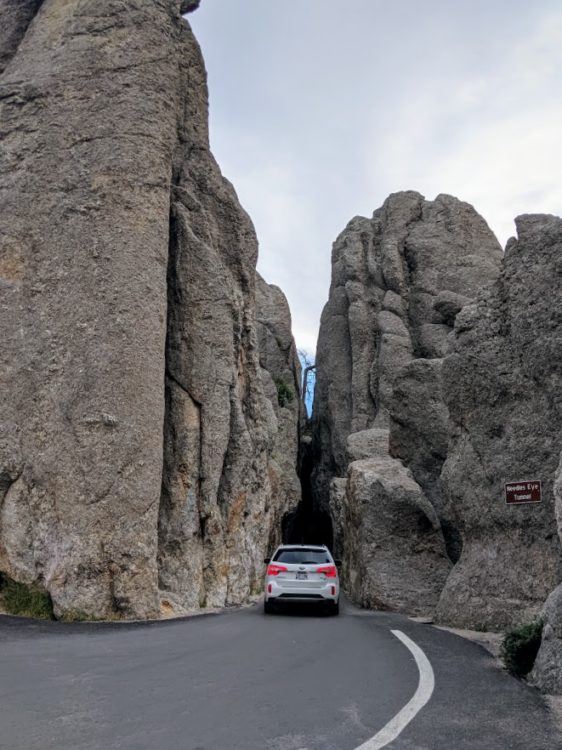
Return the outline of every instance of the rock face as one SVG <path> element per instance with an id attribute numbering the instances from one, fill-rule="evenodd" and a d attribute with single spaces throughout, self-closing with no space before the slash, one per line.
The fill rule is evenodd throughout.
<path id="1" fill-rule="evenodd" d="M 409 467 L 439 515 L 443 529 L 449 556 L 454 563 L 458 560 L 461 550 L 460 536 L 450 515 L 450 511 L 441 500 L 440 475 L 447 453 L 449 434 L 449 417 L 442 390 L 442 359 L 414 359 L 399 370 L 394 381 L 390 415 L 389 453 L 402 459 Z"/>
<path id="2" fill-rule="evenodd" d="M 290 309 L 283 293 L 276 285 L 269 285 L 257 274 L 256 293 L 259 351 L 263 387 L 271 405 L 268 421 L 271 446 L 268 465 L 268 472 L 271 488 L 272 501 L 270 507 L 268 551 L 274 549 L 281 541 L 282 520 L 286 513 L 296 508 L 301 499 L 301 485 L 297 470 L 302 431 L 305 417 L 301 391 L 301 366 L 292 334 Z"/>
<path id="3" fill-rule="evenodd" d="M 415 191 L 392 195 L 371 219 L 360 217 L 353 219 L 335 242 L 332 255 L 332 280 L 329 299 L 323 311 L 317 353 L 317 377 L 313 418 L 320 464 L 315 476 L 319 495 L 334 474 L 342 475 L 348 466 L 345 448 L 348 435 L 372 427 L 388 428 L 394 382 L 398 369 L 415 358 L 437 358 L 443 355 L 451 330 L 451 314 L 442 312 L 443 293 L 472 298 L 483 284 L 496 277 L 502 250 L 484 221 L 469 205 L 449 196 L 440 196 L 434 201 L 427 201 Z"/>
<path id="4" fill-rule="evenodd" d="M 483 284 L 497 275 L 502 253 L 499 245 L 484 221 L 470 206 L 444 194 L 431 203 L 414 191 L 392 195 L 371 219 L 356 217 L 333 244 L 331 296 L 323 312 L 317 354 L 317 378 L 313 418 L 317 466 L 313 478 L 316 502 L 336 518 L 336 549 L 347 560 L 351 590 L 362 603 L 393 608 L 432 611 L 451 564 L 444 553 L 441 521 L 446 532 L 449 555 L 458 557 L 458 541 L 444 514 L 437 480 L 446 454 L 448 414 L 441 395 L 441 359 L 448 351 L 455 315 Z M 404 511 L 407 521 L 393 518 Z M 417 607 L 413 584 L 420 592 Z M 396 457 L 409 464 L 409 472 Z"/>
<path id="5" fill-rule="evenodd" d="M 262 561 L 268 542 L 272 547 L 278 540 L 282 515 L 300 500 L 300 485 L 296 472 L 298 456 L 300 366 L 291 332 L 291 318 L 286 300 L 279 288 L 267 285 L 258 275 L 256 287 L 257 323 L 252 322 L 253 308 L 242 309 L 236 330 L 241 339 L 232 351 L 232 300 L 224 296 L 224 289 L 234 288 L 227 269 L 218 274 L 221 258 L 207 249 L 201 256 L 210 258 L 208 266 L 196 261 L 191 267 L 179 268 L 175 280 L 183 285 L 183 305 L 170 306 L 176 313 L 168 336 L 167 419 L 164 439 L 165 453 L 163 492 L 160 513 L 159 576 L 166 598 L 185 608 L 240 603 L 261 585 Z M 252 285 L 250 281 L 245 295 L 238 295 L 240 304 L 247 304 Z M 285 400 L 279 398 L 277 383 L 285 384 Z M 233 198 L 233 218 L 239 220 L 240 210 Z M 243 336 L 251 336 L 249 348 L 243 346 Z M 241 368 L 235 356 L 247 359 Z M 215 300 L 211 308 L 203 303 L 209 299 Z M 204 318 L 198 319 L 197 310 L 204 310 Z M 182 255 L 186 264 L 191 257 Z M 258 358 L 254 356 L 256 342 Z"/>
<path id="6" fill-rule="evenodd" d="M 530 679 L 544 692 L 551 694 L 562 694 L 562 583 L 551 593 L 544 606 L 541 614 L 544 625 L 543 629 L 541 646 Z"/>
<path id="7" fill-rule="evenodd" d="M 56 615 L 147 618 L 159 615 L 159 587 L 179 608 L 244 601 L 256 586 L 272 526 L 290 494 L 278 475 L 278 467 L 291 464 L 291 457 L 272 458 L 295 438 L 298 408 L 279 408 L 267 374 L 272 351 L 259 349 L 255 301 L 257 243 L 253 227 L 208 149 L 206 76 L 199 48 L 181 13 L 197 5 L 176 0 L 127 4 L 106 0 L 52 0 L 48 2 L 1 0 L 2 32 L 0 207 L 1 430 L 0 441 L 0 571 L 21 582 L 41 584 L 52 596 Z M 288 343 L 286 310 L 281 321 L 286 369 L 298 389 L 298 374 Z"/>
<path id="8" fill-rule="evenodd" d="M 562 220 L 551 216 L 520 216 L 516 221 L 518 239 L 509 241 L 500 277 L 476 302 L 465 307 L 456 318 L 454 348 L 443 364 L 443 388 L 453 427 L 452 440 L 442 472 L 443 499 L 463 538 L 462 556 L 448 580 L 438 608 L 439 618 L 459 625 L 497 629 L 534 618 L 547 596 L 562 579 L 562 557 L 555 517 L 553 483 L 560 453 L 562 381 L 562 329 L 561 324 Z M 542 503 L 506 506 L 504 482 L 526 480 L 542 480 Z M 557 607 L 551 602 L 549 614 Z"/>

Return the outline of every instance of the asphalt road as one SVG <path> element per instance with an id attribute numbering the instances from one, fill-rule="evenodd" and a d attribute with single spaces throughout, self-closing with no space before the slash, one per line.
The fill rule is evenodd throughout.
<path id="1" fill-rule="evenodd" d="M 0 616 L 0 748 L 10 750 L 354 750 L 386 725 L 411 699 L 419 682 L 418 668 L 411 653 L 390 631 L 398 628 L 422 648 L 432 665 L 436 686 L 430 701 L 388 748 L 394 750 L 560 750 L 562 743 L 540 694 L 500 670 L 482 647 L 450 634 L 396 615 L 366 612 L 345 604 L 340 617 L 323 617 L 307 610 L 285 615 L 264 616 L 258 607 L 176 621 L 134 625 L 41 623 Z"/>

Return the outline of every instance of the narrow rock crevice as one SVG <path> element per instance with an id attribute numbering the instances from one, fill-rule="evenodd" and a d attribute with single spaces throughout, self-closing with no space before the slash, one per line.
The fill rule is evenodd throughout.
<path id="1" fill-rule="evenodd" d="M 315 503 L 312 482 L 315 460 L 311 442 L 309 437 L 305 436 L 300 445 L 299 475 L 301 486 L 302 497 L 299 504 L 284 515 L 282 522 L 282 539 L 284 544 L 324 544 L 334 553 L 334 532 L 332 519 L 328 510 L 319 509 Z"/>

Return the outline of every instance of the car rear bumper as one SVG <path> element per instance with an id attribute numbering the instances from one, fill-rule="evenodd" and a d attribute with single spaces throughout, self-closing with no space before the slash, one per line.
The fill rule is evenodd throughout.
<path id="1" fill-rule="evenodd" d="M 305 587 L 280 585 L 275 581 L 266 581 L 265 597 L 266 601 L 286 602 L 297 601 L 305 602 L 324 601 L 337 601 L 339 598 L 339 585 L 336 583 L 327 583 L 317 587 Z M 269 586 L 271 586 L 271 591 L 267 591 Z"/>

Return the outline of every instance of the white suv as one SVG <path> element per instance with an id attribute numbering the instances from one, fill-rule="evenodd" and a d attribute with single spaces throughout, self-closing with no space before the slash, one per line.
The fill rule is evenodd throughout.
<path id="1" fill-rule="evenodd" d="M 330 613 L 339 614 L 339 596 L 340 590 L 338 570 L 339 561 L 335 561 L 326 546 L 308 545 L 279 545 L 272 558 L 264 559 L 266 566 L 264 612 L 270 614 L 278 604 L 294 602 L 317 602 L 329 608 Z"/>

